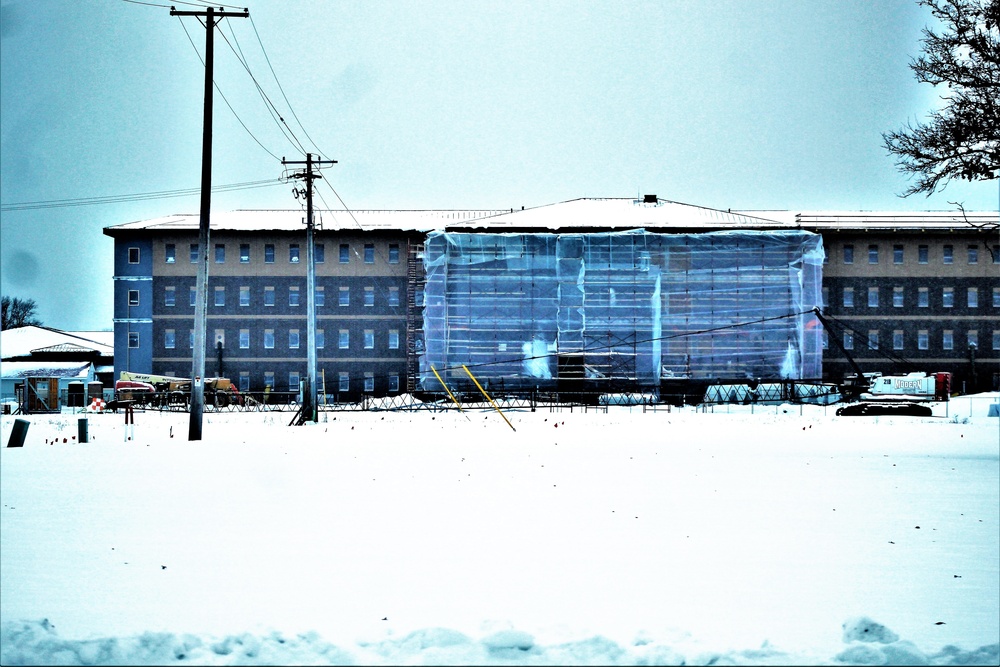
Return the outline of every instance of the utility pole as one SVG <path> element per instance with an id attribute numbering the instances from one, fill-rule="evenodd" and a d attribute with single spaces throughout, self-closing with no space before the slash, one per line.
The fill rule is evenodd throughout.
<path id="1" fill-rule="evenodd" d="M 196 299 L 194 325 L 194 341 L 189 430 L 189 440 L 201 440 L 204 403 L 204 383 L 207 340 L 207 297 L 208 275 L 209 229 L 211 194 L 213 89 L 214 28 L 220 19 L 231 17 L 249 17 L 248 9 L 235 13 L 209 7 L 204 11 L 179 11 L 171 7 L 170 16 L 193 16 L 205 18 L 206 36 L 204 96 L 203 151 L 198 267 L 196 283 Z"/>
<path id="2" fill-rule="evenodd" d="M 316 317 L 315 294 L 315 250 L 314 235 L 313 190 L 312 181 L 323 177 L 313 171 L 327 165 L 337 164 L 335 160 L 327 160 L 313 159 L 313 155 L 307 152 L 305 161 L 289 161 L 282 159 L 282 165 L 305 165 L 305 171 L 293 174 L 289 178 L 301 179 L 305 180 L 305 190 L 307 205 L 306 227 L 307 271 L 307 367 L 308 386 L 303 398 L 302 416 L 304 421 L 318 422 L 317 378 Z"/>

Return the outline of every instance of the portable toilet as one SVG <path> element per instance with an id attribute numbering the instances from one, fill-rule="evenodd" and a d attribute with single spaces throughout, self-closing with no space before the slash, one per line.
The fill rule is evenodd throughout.
<path id="1" fill-rule="evenodd" d="M 81 381 L 72 381 L 67 386 L 67 407 L 85 407 L 84 400 L 84 383 Z"/>

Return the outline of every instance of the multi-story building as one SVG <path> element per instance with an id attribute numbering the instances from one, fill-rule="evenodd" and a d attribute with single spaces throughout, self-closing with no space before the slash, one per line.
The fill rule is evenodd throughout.
<path id="1" fill-rule="evenodd" d="M 864 372 L 879 371 L 887 374 L 912 370 L 952 372 L 954 390 L 991 389 L 1000 385 L 1000 233 L 997 213 L 964 215 L 954 212 L 906 213 L 870 212 L 854 213 L 809 212 L 795 215 L 796 224 L 822 235 L 827 256 L 823 271 L 825 312 L 845 326 L 836 331 L 828 331 L 823 373 L 834 378 L 853 372 L 841 347 L 845 348 Z"/>
<path id="2" fill-rule="evenodd" d="M 316 236 L 317 359 L 321 392 L 340 398 L 401 393 L 418 388 L 418 358 L 423 349 L 423 244 L 429 232 L 579 233 L 641 229 L 662 233 L 695 233 L 726 230 L 801 230 L 821 234 L 826 254 L 822 282 L 824 311 L 839 330 L 826 332 L 822 369 L 826 379 L 838 379 L 852 371 L 839 342 L 865 371 L 952 371 L 958 390 L 996 386 L 1000 354 L 1000 258 L 995 214 L 916 214 L 862 213 L 724 212 L 648 198 L 642 199 L 584 199 L 519 211 L 330 211 L 320 214 Z M 239 211 L 213 214 L 210 241 L 206 373 L 231 377 L 243 391 L 295 391 L 306 372 L 306 260 L 304 214 L 300 211 Z M 191 368 L 199 216 L 180 215 L 107 227 L 104 232 L 115 239 L 115 369 L 187 377 Z"/>

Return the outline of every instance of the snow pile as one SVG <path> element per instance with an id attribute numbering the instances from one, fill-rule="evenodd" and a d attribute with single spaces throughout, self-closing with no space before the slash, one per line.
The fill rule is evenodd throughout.
<path id="1" fill-rule="evenodd" d="M 206 414 L 203 441 L 187 442 L 187 415 L 138 412 L 130 441 L 120 414 L 88 415 L 89 443 L 76 443 L 78 415 L 33 415 L 23 448 L 0 448 L 0 664 L 998 664 L 1000 658 L 1000 421 L 986 416 L 994 395 L 953 402 L 933 418 L 843 418 L 820 406 L 731 406 L 713 415 L 686 409 L 650 413 L 638 408 L 508 414 L 515 431 L 496 413 L 328 413 L 320 424 L 289 428 L 290 413 Z M 0 435 L 7 444 L 14 418 L 4 416 Z"/>
<path id="2" fill-rule="evenodd" d="M 1000 645 L 994 644 L 970 652 L 949 644 L 934 654 L 925 654 L 911 642 L 864 636 L 843 639 L 849 646 L 832 658 L 823 659 L 810 653 L 788 653 L 772 647 L 765 641 L 760 648 L 725 652 L 701 651 L 685 654 L 668 645 L 641 637 L 624 646 L 601 636 L 565 643 L 541 645 L 527 632 L 515 630 L 498 631 L 476 640 L 458 631 L 439 627 L 413 631 L 403 638 L 336 646 L 312 632 L 289 637 L 275 631 L 265 635 L 231 635 L 221 639 L 191 635 L 147 632 L 135 637 L 82 640 L 62 640 L 47 619 L 35 622 L 5 623 L 0 632 L 3 665 L 162 665 L 183 662 L 206 665 L 267 665 L 320 664 L 343 665 L 521 665 L 776 665 L 801 664 L 902 665 L 996 665 L 1000 659 Z M 883 629 L 890 637 L 895 634 L 865 617 L 861 622 Z"/>

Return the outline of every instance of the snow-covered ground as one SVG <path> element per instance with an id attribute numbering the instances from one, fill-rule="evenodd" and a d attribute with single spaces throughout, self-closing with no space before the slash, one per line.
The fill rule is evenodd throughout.
<path id="1" fill-rule="evenodd" d="M 122 414 L 87 415 L 90 443 L 75 443 L 80 415 L 32 415 L 24 448 L 0 448 L 0 664 L 1000 664 L 1000 419 L 986 415 L 995 393 L 939 405 L 934 418 L 836 417 L 831 407 L 727 406 L 710 414 L 690 409 L 645 413 L 640 409 L 508 412 L 513 431 L 496 412 L 326 413 L 319 424 L 290 428 L 291 413 L 205 414 L 203 441 L 187 442 L 187 414 L 137 412 L 133 439 L 126 441 Z M 6 446 L 16 418 L 4 415 L 1 436 Z"/>

